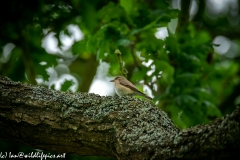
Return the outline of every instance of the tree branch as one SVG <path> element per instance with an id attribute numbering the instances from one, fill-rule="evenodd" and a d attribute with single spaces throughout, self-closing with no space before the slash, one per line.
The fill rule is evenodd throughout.
<path id="1" fill-rule="evenodd" d="M 163 159 L 178 158 L 182 159 L 187 158 L 191 159 L 198 158 L 230 157 L 239 152 L 233 152 L 240 149 L 240 108 L 237 108 L 232 114 L 217 120 L 208 125 L 201 125 L 185 130 L 181 131 L 173 125 L 171 121 L 164 112 L 157 108 L 147 101 L 142 100 L 131 97 L 102 97 L 98 95 L 85 93 L 73 93 L 50 90 L 40 86 L 34 86 L 22 84 L 18 82 L 14 82 L 6 78 L 0 77 L 0 138 L 9 139 L 29 145 L 35 148 L 48 150 L 57 152 L 72 153 L 80 155 L 102 156 L 120 159 Z"/>
<path id="2" fill-rule="evenodd" d="M 177 32 L 179 32 L 183 29 L 182 28 L 186 27 L 187 23 L 188 25 L 189 19 L 190 5 L 191 1 L 189 0 L 183 0 L 185 1 L 181 1 L 181 11 L 179 13 L 178 21 L 177 30 L 176 28 Z"/>

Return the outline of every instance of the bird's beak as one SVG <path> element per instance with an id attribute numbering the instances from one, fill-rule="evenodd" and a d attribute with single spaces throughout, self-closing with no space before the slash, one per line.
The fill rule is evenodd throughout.
<path id="1" fill-rule="evenodd" d="M 114 82 L 114 80 L 109 81 L 112 82 Z"/>

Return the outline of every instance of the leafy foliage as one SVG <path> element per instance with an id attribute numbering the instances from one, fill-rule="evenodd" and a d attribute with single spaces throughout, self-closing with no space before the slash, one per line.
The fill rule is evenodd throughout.
<path id="1" fill-rule="evenodd" d="M 185 21 L 181 16 L 181 11 L 172 8 L 168 1 L 121 0 L 117 1 L 98 0 L 92 1 L 78 1 L 74 0 L 62 1 L 52 1 L 40 0 L 24 2 L 7 1 L 8 11 L 1 9 L 1 17 L 2 21 L 0 45 L 4 46 L 12 42 L 15 46 L 7 60 L 3 61 L 5 53 L 1 55 L 0 73 L 15 80 L 36 84 L 36 77 L 41 77 L 44 81 L 43 85 L 47 85 L 52 77 L 47 71 L 51 67 L 55 68 L 62 63 L 70 68 L 65 73 L 57 72 L 59 76 L 66 73 L 73 75 L 80 83 L 79 90 L 84 91 L 88 90 L 94 77 L 99 60 L 110 63 L 109 75 L 119 75 L 119 67 L 114 51 L 118 48 L 122 53 L 122 58 L 128 71 L 128 78 L 134 83 L 144 80 L 144 84 L 151 89 L 158 107 L 166 111 L 169 115 L 180 128 L 186 128 L 201 123 L 207 123 L 215 117 L 219 117 L 234 109 L 234 102 L 225 107 L 221 106 L 230 98 L 236 99 L 239 93 L 234 90 L 239 86 L 239 58 L 230 58 L 214 53 L 212 42 L 215 36 L 224 33 L 228 36 L 228 28 L 237 28 L 226 21 L 225 16 L 211 22 L 204 12 L 204 8 L 200 8 L 195 18 L 191 21 Z M 67 28 L 70 24 L 78 25 L 85 37 L 81 41 L 75 40 L 71 48 L 67 50 L 63 50 L 63 44 L 60 37 L 62 33 L 69 36 L 74 36 Z M 59 50 L 53 54 L 49 54 L 42 46 L 42 39 L 50 34 L 53 31 L 58 41 Z M 167 27 L 173 19 L 178 19 L 179 24 L 175 32 L 168 31 L 168 36 L 164 39 L 157 39 L 155 34 L 160 27 Z M 63 91 L 67 91 L 74 84 L 70 81 L 65 81 L 61 87 Z M 239 37 L 232 39 L 239 45 Z M 206 6 L 205 2 L 200 1 L 199 6 Z M 215 26 L 222 26 L 221 29 L 215 30 Z M 182 6 L 190 5 L 186 2 L 183 2 Z M 142 64 L 152 62 L 148 66 Z M 6 14 L 11 16 L 5 18 Z M 40 64 L 46 62 L 45 66 Z M 200 22 L 203 26 L 199 27 Z"/>
<path id="2" fill-rule="evenodd" d="M 219 46 L 218 44 L 212 45 L 213 39 L 219 35 L 227 36 L 235 45 L 235 49 L 239 53 L 239 33 L 240 23 L 235 23 L 239 17 L 239 9 L 236 15 L 228 14 L 212 18 L 208 16 L 206 1 L 198 1 L 199 9 L 194 18 L 189 22 L 188 10 L 180 11 L 172 8 L 170 1 L 123 0 L 115 1 L 102 0 L 86 1 L 82 0 L 50 1 L 45 0 L 25 1 L 19 1 L 7 0 L 0 8 L 1 24 L 0 29 L 0 44 L 3 48 L 0 58 L 0 74 L 9 77 L 13 80 L 42 85 L 51 88 L 55 88 L 55 84 L 62 75 L 70 75 L 70 79 L 65 80 L 59 88 L 63 91 L 71 90 L 72 86 L 79 82 L 79 91 L 88 91 L 96 73 L 99 61 L 104 61 L 110 64 L 108 75 L 115 76 L 120 74 L 117 58 L 114 52 L 117 48 L 121 51 L 123 60 L 128 73 L 128 77 L 134 84 L 143 80 L 144 85 L 151 88 L 157 106 L 167 112 L 176 125 L 181 128 L 185 128 L 202 123 L 207 123 L 214 118 L 230 112 L 234 109 L 240 98 L 239 54 L 228 58 L 227 54 L 233 54 L 231 49 L 225 55 L 215 53 L 213 47 Z M 60 36 L 64 35 L 73 38 L 75 33 L 71 33 L 68 28 L 70 24 L 77 25 L 85 36 L 82 40 L 76 39 L 70 48 L 65 49 Z M 57 41 L 58 50 L 53 53 L 44 48 L 43 39 L 53 34 Z M 168 27 L 168 36 L 164 39 L 157 39 L 155 33 L 162 27 Z M 189 8 L 190 1 L 182 1 L 181 8 Z M 170 29 L 176 19 L 178 23 L 175 30 Z"/>

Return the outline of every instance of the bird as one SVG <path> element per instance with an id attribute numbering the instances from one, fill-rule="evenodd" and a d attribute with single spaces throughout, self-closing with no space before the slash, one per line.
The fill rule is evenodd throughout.
<path id="1" fill-rule="evenodd" d="M 140 91 L 129 81 L 123 76 L 116 76 L 118 77 L 114 77 L 116 78 L 112 80 L 109 82 L 114 82 L 115 86 L 115 91 L 118 96 L 135 96 L 139 95 L 144 97 L 150 100 L 152 100 L 152 98 L 146 95 Z"/>

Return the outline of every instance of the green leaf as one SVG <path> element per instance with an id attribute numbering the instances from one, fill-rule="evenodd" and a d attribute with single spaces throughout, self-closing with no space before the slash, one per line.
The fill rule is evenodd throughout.
<path id="1" fill-rule="evenodd" d="M 68 91 L 70 88 L 74 83 L 72 80 L 65 80 L 61 87 L 61 91 Z"/>
<path id="2" fill-rule="evenodd" d="M 221 112 L 219 110 L 214 104 L 208 101 L 203 101 L 203 107 L 204 105 L 207 109 L 207 115 L 210 116 L 215 116 L 219 117 L 222 116 Z"/>
<path id="3" fill-rule="evenodd" d="M 136 0 L 120 0 L 120 4 L 125 10 L 128 14 L 132 14 L 130 13 L 132 12 L 135 1 Z"/>
<path id="4" fill-rule="evenodd" d="M 171 113 L 171 119 L 173 120 L 174 124 L 176 124 L 179 128 L 183 129 L 188 127 L 189 125 L 187 121 L 188 121 L 188 117 L 185 114 L 183 109 L 179 108 L 179 106 L 173 105 L 169 105 L 166 110 Z"/>
<path id="5" fill-rule="evenodd" d="M 123 14 L 123 10 L 120 6 L 116 5 L 112 2 L 109 2 L 108 4 L 101 9 L 98 13 L 99 18 L 101 18 L 104 23 L 110 22 L 112 19 L 116 19 L 120 18 Z"/>
<path id="6" fill-rule="evenodd" d="M 80 40 L 82 41 L 75 42 L 72 47 L 72 50 L 73 54 L 80 54 L 80 55 L 85 52 L 86 52 L 86 44 L 87 44 L 85 40 Z"/>
<path id="7" fill-rule="evenodd" d="M 204 31 L 200 31 L 202 32 L 198 32 L 198 34 L 195 39 L 197 43 L 197 44 L 202 45 L 200 44 L 210 43 L 211 39 L 210 35 L 206 32 Z"/>
<path id="8" fill-rule="evenodd" d="M 178 105 L 189 104 L 191 104 L 198 103 L 198 99 L 197 99 L 194 97 L 190 95 L 181 95 L 177 96 L 174 100 Z"/>
<path id="9" fill-rule="evenodd" d="M 159 71 L 162 71 L 161 78 L 160 77 L 160 82 L 165 85 L 169 85 L 173 83 L 174 81 L 174 69 L 168 62 L 164 61 L 159 61 L 155 60 L 154 63 L 154 64 Z"/>

